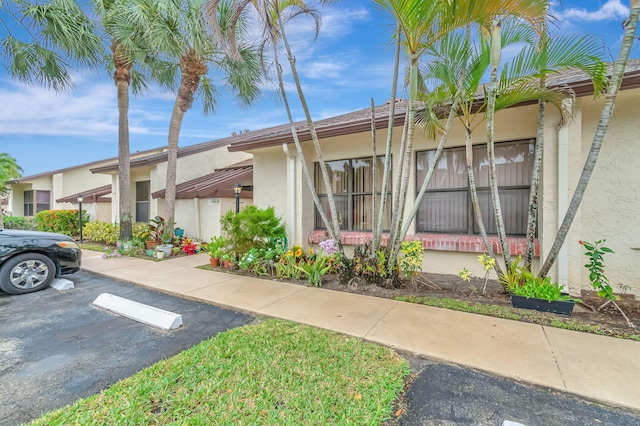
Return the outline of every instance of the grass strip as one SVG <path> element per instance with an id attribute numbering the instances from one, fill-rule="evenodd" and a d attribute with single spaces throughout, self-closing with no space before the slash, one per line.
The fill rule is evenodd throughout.
<path id="1" fill-rule="evenodd" d="M 613 337 L 637 341 L 640 341 L 640 335 L 609 328 L 604 325 L 596 325 L 583 322 L 575 318 L 560 318 L 552 314 L 547 314 L 535 311 L 527 311 L 506 306 L 494 305 L 482 303 L 475 303 L 448 298 L 441 298 L 426 296 L 404 296 L 400 297 L 395 297 L 394 300 L 454 310 L 500 318 L 533 323 L 541 325 Z"/>
<path id="2" fill-rule="evenodd" d="M 381 423 L 391 417 L 394 402 L 403 389 L 405 376 L 410 372 L 407 362 L 392 350 L 348 336 L 278 319 L 269 319 L 259 323 L 227 331 L 173 357 L 153 365 L 97 394 L 46 415 L 31 423 L 37 425 L 105 424 L 116 425 L 255 425 L 314 425 L 337 424 L 372 425 Z"/>

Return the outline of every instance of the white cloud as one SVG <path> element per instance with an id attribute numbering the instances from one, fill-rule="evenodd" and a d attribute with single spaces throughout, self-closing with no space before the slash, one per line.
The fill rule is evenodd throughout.
<path id="1" fill-rule="evenodd" d="M 6 108 L 0 116 L 0 137 L 12 135 L 69 136 L 84 136 L 101 139 L 112 139 L 117 136 L 118 126 L 118 112 L 115 86 L 108 80 L 91 80 L 78 76 L 75 80 L 78 89 L 68 93 L 58 93 L 41 87 L 25 85 L 17 82 L 6 81 L 0 87 L 0 98 L 11 102 L 11 108 Z M 167 112 L 157 110 L 158 97 L 156 97 L 149 108 L 141 105 L 139 99 L 132 96 L 130 100 L 129 122 L 130 121 L 130 134 L 149 134 L 147 124 L 155 122 L 169 123 L 169 107 L 162 106 Z"/>
<path id="2" fill-rule="evenodd" d="M 623 19 L 629 16 L 629 8 L 623 5 L 620 0 L 607 0 L 601 7 L 601 8 L 595 11 L 589 11 L 583 8 L 572 8 L 557 12 L 557 16 L 561 19 L 574 19 L 591 22 L 612 20 L 617 19 Z"/>
<path id="3" fill-rule="evenodd" d="M 339 62 L 325 57 L 315 61 L 310 61 L 305 64 L 307 77 L 312 78 L 320 78 L 324 79 L 328 78 L 335 79 L 339 77 L 344 69 L 348 67 L 347 62 Z"/>

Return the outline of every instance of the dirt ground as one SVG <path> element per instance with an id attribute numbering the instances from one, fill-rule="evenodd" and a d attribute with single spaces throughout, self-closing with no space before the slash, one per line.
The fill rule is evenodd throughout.
<path id="1" fill-rule="evenodd" d="M 384 298 L 393 298 L 401 296 L 424 296 L 453 299 L 463 301 L 508 307 L 516 313 L 528 312 L 523 316 L 522 321 L 541 323 L 545 324 L 556 320 L 580 326 L 581 329 L 607 335 L 631 337 L 640 341 L 640 302 L 631 295 L 623 295 L 617 303 L 636 328 L 629 327 L 625 319 L 611 302 L 598 312 L 598 308 L 607 300 L 601 298 L 594 292 L 583 291 L 580 297 L 581 303 L 576 304 L 572 316 L 567 317 L 550 313 L 539 313 L 535 311 L 512 309 L 509 297 L 498 282 L 494 280 L 488 280 L 485 294 L 481 294 L 484 283 L 482 278 L 472 277 L 470 282 L 463 281 L 456 275 L 420 273 L 413 283 L 406 281 L 403 288 L 390 289 L 368 284 L 344 285 L 340 283 L 337 275 L 325 275 L 322 280 L 322 288 Z M 271 277 L 261 277 L 266 279 L 290 282 L 308 286 L 307 280 L 290 280 Z M 238 274 L 248 274 L 237 270 L 232 272 Z"/>

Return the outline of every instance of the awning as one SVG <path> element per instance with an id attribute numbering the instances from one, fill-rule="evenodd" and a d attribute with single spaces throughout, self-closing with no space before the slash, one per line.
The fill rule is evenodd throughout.
<path id="1" fill-rule="evenodd" d="M 232 188 L 235 183 L 249 180 L 252 181 L 253 173 L 253 166 L 250 160 L 234 166 L 218 169 L 210 174 L 188 181 L 176 185 L 176 199 L 213 198 L 233 198 L 235 195 Z M 151 193 L 154 199 L 165 197 L 165 189 Z M 241 198 L 252 198 L 252 192 L 244 188 L 241 194 Z"/>
<path id="2" fill-rule="evenodd" d="M 82 195 L 83 199 L 83 202 L 89 203 L 98 202 L 111 202 L 111 198 L 105 197 L 104 196 L 112 193 L 112 185 L 111 184 L 91 189 L 81 192 L 57 199 L 56 200 L 57 203 L 71 203 L 78 204 L 78 196 Z"/>

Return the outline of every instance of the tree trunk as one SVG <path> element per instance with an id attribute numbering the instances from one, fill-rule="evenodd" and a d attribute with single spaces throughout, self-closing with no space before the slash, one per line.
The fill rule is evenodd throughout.
<path id="1" fill-rule="evenodd" d="M 539 190 L 540 174 L 542 162 L 544 137 L 545 101 L 539 101 L 538 118 L 538 126 L 534 152 L 534 159 L 532 167 L 531 184 L 530 194 L 528 208 L 528 212 L 525 255 L 524 266 L 530 270 L 533 261 L 534 253 L 534 242 L 537 226 L 539 195 Z M 544 84 L 544 78 L 541 78 L 541 85 Z"/>
<path id="2" fill-rule="evenodd" d="M 390 258 L 389 265 L 391 271 L 395 265 L 396 259 L 399 253 L 402 241 L 401 236 L 401 228 L 403 223 L 405 207 L 411 172 L 412 157 L 413 151 L 413 141 L 415 125 L 416 106 L 418 79 L 418 57 L 412 54 L 409 75 L 409 100 L 407 116 L 405 151 L 399 154 L 404 157 L 404 163 L 402 173 L 399 178 L 400 182 L 399 204 L 394 208 L 397 212 L 396 216 L 396 220 L 391 226 L 391 232 L 389 240 L 391 247 L 389 254 Z"/>
<path id="3" fill-rule="evenodd" d="M 489 167 L 489 178 L 492 200 L 498 235 L 506 268 L 509 269 L 510 261 L 510 251 L 506 239 L 506 235 L 498 190 L 495 165 L 495 144 L 494 137 L 495 115 L 495 104 L 497 93 L 498 80 L 497 73 L 501 55 L 500 25 L 496 20 L 492 21 L 491 46 L 491 74 L 490 81 L 488 85 L 487 102 L 487 148 Z"/>
<path id="4" fill-rule="evenodd" d="M 563 244 L 580 205 L 594 168 L 615 106 L 616 99 L 622 80 L 631 48 L 634 41 L 640 13 L 640 2 L 636 1 L 631 3 L 631 10 L 630 17 L 625 23 L 625 30 L 618 59 L 614 63 L 604 105 L 602 110 L 600 119 L 582 172 L 562 223 L 558 231 L 552 247 L 539 273 L 541 277 L 546 276 L 554 263 Z"/>
<path id="5" fill-rule="evenodd" d="M 395 100 L 397 92 L 397 84 L 399 69 L 401 45 L 400 29 L 398 27 L 396 48 L 394 64 L 394 71 L 389 109 L 389 118 L 387 132 L 387 136 L 384 166 L 384 172 L 381 190 L 381 199 L 377 224 L 374 224 L 374 229 L 372 249 L 374 252 L 380 249 L 384 223 L 389 183 L 392 160 L 391 156 L 393 140 L 393 131 L 395 119 L 395 108 L 396 104 Z"/>
<path id="6" fill-rule="evenodd" d="M 450 130 L 458 111 L 458 99 L 456 93 L 456 98 L 452 105 L 442 134 L 434 156 L 433 164 L 431 164 L 427 173 L 422 183 L 411 210 L 403 226 L 398 240 L 404 240 L 409 228 L 417 213 L 421 202 L 424 196 L 443 150 Z"/>
<path id="7" fill-rule="evenodd" d="M 272 42 L 275 67 L 277 71 L 279 87 L 283 100 L 287 114 L 298 158 L 300 160 L 302 171 L 309 188 L 316 208 L 328 232 L 331 239 L 337 244 L 339 252 L 344 255 L 343 247 L 338 235 L 334 230 L 333 225 L 327 216 L 322 206 L 316 191 L 314 182 L 309 172 L 295 126 L 284 84 L 282 69 L 279 62 L 275 37 L 272 34 Z"/>
<path id="8" fill-rule="evenodd" d="M 113 60 L 115 68 L 114 79 L 117 89 L 117 98 L 119 118 L 118 127 L 118 181 L 119 205 L 120 241 L 130 241 L 133 237 L 132 228 L 131 199 L 129 130 L 128 121 L 129 95 L 129 88 L 131 77 L 131 64 L 120 56 L 117 51 L 117 46 L 112 44 L 111 49 L 113 53 Z"/>
<path id="9" fill-rule="evenodd" d="M 530 272 L 534 255 L 534 241 L 537 228 L 538 212 L 540 174 L 544 147 L 545 102 L 539 99 L 538 120 L 538 124 L 534 152 L 534 159 L 532 167 L 530 197 L 529 197 L 526 239 L 525 258 L 524 265 Z M 548 46 L 547 23 L 545 15 L 539 46 L 539 50 L 542 58 L 541 69 L 547 68 L 547 50 Z M 546 89 L 546 79 L 544 75 L 540 79 L 540 90 Z"/>
<path id="10" fill-rule="evenodd" d="M 331 220 L 334 236 L 340 236 L 340 226 L 332 187 L 330 182 L 326 164 L 323 157 L 318 137 L 309 110 L 301 85 L 295 62 L 295 58 L 292 53 L 281 18 L 278 14 L 278 22 L 282 39 L 284 44 L 297 91 L 306 119 L 315 149 L 320 168 L 327 194 L 327 198 L 331 215 Z M 340 252 L 343 253 L 342 243 L 339 238 L 333 242 L 337 242 Z M 314 187 L 311 192 L 316 192 Z"/>
<path id="11" fill-rule="evenodd" d="M 179 135 L 181 126 L 185 112 L 180 107 L 176 99 L 171 117 L 168 136 L 167 168 L 166 177 L 164 207 L 164 212 L 165 222 L 167 230 L 173 230 L 175 222 L 176 181 L 177 177 L 177 156 Z"/>
<path id="12" fill-rule="evenodd" d="M 183 118 L 186 112 L 192 107 L 194 100 L 194 95 L 200 85 L 201 77 L 208 72 L 208 68 L 204 60 L 199 57 L 192 48 L 180 58 L 181 80 L 170 122 L 168 137 L 168 158 L 165 191 L 165 199 L 164 214 L 167 231 L 173 231 L 175 222 L 176 181 L 177 177 L 177 156 L 179 137 Z"/>
<path id="13" fill-rule="evenodd" d="M 376 219 L 376 209 L 377 187 L 376 183 L 377 179 L 377 152 L 376 129 L 375 120 L 376 116 L 374 98 L 371 98 L 370 106 L 371 108 L 371 116 L 372 150 L 372 197 L 371 216 L 372 230 L 375 229 Z"/>
<path id="14" fill-rule="evenodd" d="M 477 187 L 475 181 L 475 177 L 473 169 L 473 152 L 471 124 L 467 118 L 465 125 L 466 141 L 466 152 L 467 172 L 473 210 L 475 219 L 477 223 L 479 232 L 487 253 L 491 257 L 495 258 L 495 254 L 488 237 L 482 216 L 477 193 Z M 498 262 L 495 261 L 494 268 L 499 278 L 502 274 L 502 270 Z"/>

